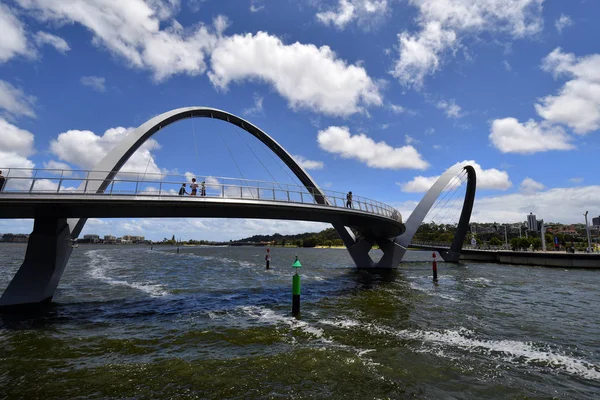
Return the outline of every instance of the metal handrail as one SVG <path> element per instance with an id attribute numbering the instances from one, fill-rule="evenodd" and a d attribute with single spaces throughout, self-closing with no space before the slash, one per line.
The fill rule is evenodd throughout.
<path id="1" fill-rule="evenodd" d="M 107 188 L 101 193 L 88 189 L 89 182 L 104 182 L 105 178 L 90 178 L 91 173 L 107 175 L 112 171 L 12 168 L 0 168 L 5 174 L 4 193 L 25 193 L 66 195 L 83 194 L 105 195 L 109 196 L 126 195 L 164 197 L 179 197 L 177 191 L 183 183 L 189 183 L 188 175 L 179 175 L 129 172 L 125 171 L 118 171 Z M 205 176 L 206 196 L 201 196 L 200 187 L 197 192 L 197 197 L 215 197 L 309 204 L 317 204 L 318 190 L 322 193 L 325 205 L 344 209 L 346 205 L 346 193 L 310 187 L 258 180 L 252 180 L 236 178 Z M 402 222 L 402 216 L 395 208 L 375 200 L 353 195 L 352 208 L 361 211 L 386 217 Z M 69 182 L 76 182 L 77 187 L 68 187 Z M 119 186 L 132 186 L 125 189 Z M 152 176 L 159 178 L 152 180 Z M 156 184 L 158 188 L 150 185 Z M 41 187 L 36 188 L 36 183 Z"/>

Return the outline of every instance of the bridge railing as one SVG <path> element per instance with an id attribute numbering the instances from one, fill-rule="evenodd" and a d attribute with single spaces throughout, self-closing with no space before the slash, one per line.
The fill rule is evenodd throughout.
<path id="1" fill-rule="evenodd" d="M 196 198 L 215 197 L 237 199 L 250 199 L 260 201 L 272 201 L 309 204 L 322 204 L 342 208 L 346 207 L 346 193 L 313 188 L 297 185 L 259 180 L 195 175 L 188 174 L 182 175 L 128 172 L 118 171 L 103 193 L 98 193 L 96 188 L 103 182 L 110 171 L 51 169 L 1 168 L 5 181 L 2 193 L 19 193 L 61 195 L 103 195 L 114 196 L 125 195 L 163 197 L 179 197 L 179 190 L 185 185 L 186 197 L 191 192 L 190 188 L 191 178 L 195 177 L 198 185 Z M 401 214 L 394 208 L 384 203 L 360 196 L 353 195 L 351 206 L 353 209 L 379 215 L 402 222 Z M 203 192 L 201 182 L 205 182 Z M 318 191 L 324 194 L 319 196 Z"/>

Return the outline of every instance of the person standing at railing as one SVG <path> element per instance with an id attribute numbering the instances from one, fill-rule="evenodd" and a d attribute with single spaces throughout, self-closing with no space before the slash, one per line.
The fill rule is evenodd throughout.
<path id="1" fill-rule="evenodd" d="M 182 196 L 186 194 L 188 194 L 186 190 L 186 185 L 187 184 L 183 183 L 181 188 L 180 188 L 178 193 L 181 197 Z"/>
<path id="2" fill-rule="evenodd" d="M 3 191 L 5 183 L 6 183 L 6 178 L 2 175 L 2 171 L 0 171 L 0 192 Z"/>
<path id="3" fill-rule="evenodd" d="M 196 196 L 197 194 L 197 189 L 199 185 L 196 183 L 196 179 L 194 178 L 192 178 L 192 182 L 190 185 L 191 192 L 190 195 L 192 196 Z"/>
<path id="4" fill-rule="evenodd" d="M 346 208 L 352 208 L 352 193 L 350 190 L 346 196 L 347 201 L 346 202 Z"/>
<path id="5" fill-rule="evenodd" d="M 201 184 L 201 196 L 206 196 L 206 192 L 205 181 L 202 181 Z"/>

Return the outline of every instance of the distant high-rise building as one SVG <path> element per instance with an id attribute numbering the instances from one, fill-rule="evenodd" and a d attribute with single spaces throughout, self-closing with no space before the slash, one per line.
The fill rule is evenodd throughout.
<path id="1" fill-rule="evenodd" d="M 592 218 L 592 225 L 595 226 L 600 226 L 600 216 L 598 217 L 596 217 Z"/>
<path id="2" fill-rule="evenodd" d="M 535 215 L 531 213 L 527 216 L 527 222 L 528 230 L 531 231 L 536 231 L 538 230 L 538 226 L 537 222 L 536 215 Z"/>

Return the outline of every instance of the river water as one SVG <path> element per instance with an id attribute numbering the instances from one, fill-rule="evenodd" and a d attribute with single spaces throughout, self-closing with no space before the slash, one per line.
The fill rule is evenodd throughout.
<path id="1" fill-rule="evenodd" d="M 600 271 L 555 269 L 475 263 L 456 265 L 439 263 L 439 283 L 432 283 L 430 253 L 410 252 L 397 272 L 378 274 L 356 271 L 346 250 L 273 248 L 272 270 L 264 271 L 264 247 L 184 247 L 178 255 L 172 246 L 81 246 L 75 250 L 49 310 L 41 316 L 0 316 L 0 399 L 136 398 L 281 399 L 405 399 L 600 399 Z M 0 292 L 4 289 L 23 259 L 25 245 L 1 244 L 0 249 Z M 302 310 L 299 319 L 291 317 L 291 265 L 297 253 L 302 264 Z"/>

